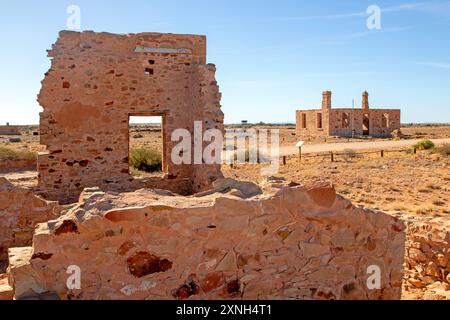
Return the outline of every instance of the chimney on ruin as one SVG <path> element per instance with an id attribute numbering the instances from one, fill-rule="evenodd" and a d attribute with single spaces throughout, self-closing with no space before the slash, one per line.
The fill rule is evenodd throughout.
<path id="1" fill-rule="evenodd" d="M 330 110 L 331 108 L 331 100 L 332 92 L 330 91 L 324 91 L 323 94 L 322 105 L 322 109 L 325 110 Z"/>
<path id="2" fill-rule="evenodd" d="M 369 108 L 369 95 L 367 91 L 365 91 L 364 93 L 363 91 L 362 98 L 362 109 L 364 110 L 368 110 Z"/>

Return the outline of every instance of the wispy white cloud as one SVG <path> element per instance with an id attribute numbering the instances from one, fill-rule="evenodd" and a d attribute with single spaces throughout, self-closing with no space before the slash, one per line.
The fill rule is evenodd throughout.
<path id="1" fill-rule="evenodd" d="M 411 27 L 413 26 L 395 26 L 393 27 L 384 27 L 379 30 L 370 30 L 359 32 L 338 36 L 339 37 L 347 39 L 364 37 L 365 36 L 371 35 L 379 33 L 391 33 L 407 31 L 413 28 Z"/>
<path id="2" fill-rule="evenodd" d="M 426 13 L 437 15 L 441 16 L 450 17 L 450 1 L 436 2 L 432 2 L 430 1 L 420 8 L 420 11 Z"/>
<path id="3" fill-rule="evenodd" d="M 367 15 L 366 12 L 354 12 L 352 13 L 335 14 L 329 15 L 322 15 L 304 16 L 290 17 L 280 18 L 277 20 L 284 21 L 301 21 L 322 20 L 342 19 L 358 17 L 363 17 Z"/>
<path id="4" fill-rule="evenodd" d="M 441 63 L 428 61 L 429 62 L 415 62 L 415 64 L 421 65 L 428 66 L 436 68 L 445 69 L 450 70 L 450 64 L 445 63 Z"/>
<path id="5" fill-rule="evenodd" d="M 300 21 L 323 20 L 328 20 L 343 19 L 363 17 L 367 17 L 367 11 L 361 11 L 359 12 L 355 12 L 335 14 L 326 15 L 322 15 L 302 16 L 281 18 L 278 20 L 283 21 Z M 381 13 L 392 13 L 397 12 L 408 11 L 417 9 L 426 5 L 425 3 L 407 3 L 391 7 L 381 8 Z"/>
<path id="6" fill-rule="evenodd" d="M 384 8 L 381 8 L 382 13 L 387 13 L 396 12 L 407 11 L 417 9 L 425 6 L 427 4 L 425 3 L 407 3 L 405 4 L 401 4 L 401 5 Z"/>

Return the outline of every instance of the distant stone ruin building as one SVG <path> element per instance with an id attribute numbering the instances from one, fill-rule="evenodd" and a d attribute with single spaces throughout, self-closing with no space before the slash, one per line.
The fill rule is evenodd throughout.
<path id="1" fill-rule="evenodd" d="M 330 91 L 323 92 L 322 109 L 308 110 L 296 110 L 296 131 L 298 136 L 304 138 L 317 138 L 333 136 L 347 137 L 358 136 L 389 137 L 393 131 L 400 129 L 400 117 L 401 113 L 400 109 L 369 109 L 369 96 L 368 92 L 364 92 L 362 96 L 362 109 L 346 108 L 332 108 L 331 98 L 332 94 Z"/>
<path id="2" fill-rule="evenodd" d="M 174 165 L 170 157 L 173 147 L 179 143 L 170 141 L 174 129 L 186 129 L 194 136 L 194 121 L 201 121 L 203 132 L 209 129 L 223 130 L 223 115 L 220 104 L 221 95 L 215 77 L 215 66 L 206 62 L 206 36 L 151 33 L 129 34 L 122 35 L 106 33 L 63 31 L 48 54 L 52 61 L 51 69 L 46 73 L 38 99 L 44 110 L 40 115 L 40 131 L 41 143 L 47 146 L 47 153 L 38 156 L 39 192 L 51 200 L 74 201 L 85 187 L 121 188 L 134 182 L 129 170 L 129 120 L 131 116 L 162 116 L 163 156 L 163 178 L 148 180 L 143 187 L 164 189 L 183 194 L 200 191 L 208 188 L 214 180 L 222 176 L 219 165 Z"/>
<path id="3" fill-rule="evenodd" d="M 5 124 L 7 125 L 0 125 L 0 135 L 21 135 L 20 127 L 18 126 L 13 126 L 8 123 Z"/>

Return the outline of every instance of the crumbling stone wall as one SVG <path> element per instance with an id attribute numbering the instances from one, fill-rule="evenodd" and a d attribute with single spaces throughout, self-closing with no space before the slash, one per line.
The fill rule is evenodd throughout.
<path id="1" fill-rule="evenodd" d="M 331 114 L 329 110 L 321 110 L 300 110 L 296 111 L 296 121 L 297 125 L 296 130 L 298 136 L 305 139 L 325 138 L 330 136 L 330 132 L 329 119 Z M 322 126 L 321 128 L 318 126 L 319 116 L 322 120 Z"/>
<path id="2" fill-rule="evenodd" d="M 13 171 L 18 170 L 32 169 L 35 170 L 36 166 L 36 161 L 35 159 L 27 160 L 11 160 L 8 159 L 4 160 L 0 160 L 0 173 Z"/>
<path id="3" fill-rule="evenodd" d="M 367 116 L 369 120 L 369 136 L 380 137 L 391 137 L 392 132 L 401 128 L 400 123 L 400 110 L 386 109 L 370 109 L 365 111 L 359 110 L 340 108 L 336 108 L 330 113 L 329 132 L 330 136 L 352 137 L 352 125 L 351 121 L 353 121 L 353 126 L 356 136 L 364 136 L 363 125 L 364 117 Z M 344 113 L 349 116 L 350 122 L 349 127 L 343 126 Z M 382 120 L 386 115 L 388 123 L 387 125 L 382 125 Z"/>
<path id="4" fill-rule="evenodd" d="M 253 184 L 226 181 L 215 191 L 228 189 L 229 193 L 214 193 L 206 196 L 182 197 L 172 195 L 168 192 L 145 190 L 124 194 L 106 194 L 96 189 L 84 191 L 80 204 L 59 219 L 38 225 L 31 248 L 10 249 L 10 282 L 18 299 L 32 295 L 55 294 L 63 299 L 186 299 L 396 299 L 400 299 L 405 237 L 404 225 L 401 221 L 383 213 L 366 210 L 352 206 L 350 202 L 336 195 L 333 188 L 326 186 L 311 188 L 277 183 L 264 186 L 263 194 L 250 196 L 259 193 Z M 69 290 L 66 285 L 69 276 L 66 272 L 70 265 L 79 266 L 81 273 L 81 290 Z M 367 268 L 373 265 L 380 267 L 381 289 L 369 289 L 366 283 L 370 275 Z"/>
<path id="5" fill-rule="evenodd" d="M 191 192 L 196 192 L 206 188 L 221 175 L 219 165 L 174 165 L 171 160 L 172 149 L 178 142 L 171 142 L 172 132 L 176 129 L 186 129 L 194 136 L 194 121 L 202 121 L 203 131 L 213 128 L 223 131 L 223 114 L 219 107 L 221 97 L 215 78 L 215 65 L 206 64 L 206 36 L 147 33 L 120 35 L 105 33 L 83 32 L 79 33 L 63 31 L 49 53 L 52 64 L 43 81 L 39 101 L 44 109 L 40 116 L 41 143 L 47 146 L 48 152 L 39 156 L 38 163 L 40 192 L 48 198 L 67 202 L 76 200 L 83 188 L 96 186 L 113 189 L 133 180 L 129 173 L 128 161 L 129 151 L 129 116 L 161 116 L 163 133 L 163 162 L 164 180 L 172 180 L 170 184 L 161 182 L 177 193 L 177 187 L 186 185 L 177 181 L 188 181 Z"/>
<path id="6" fill-rule="evenodd" d="M 414 222 L 409 223 L 407 230 L 406 252 L 405 265 L 405 290 L 416 294 L 415 298 L 430 299 L 450 299 L 450 222 L 444 218 L 434 218 L 433 220 Z"/>
<path id="7" fill-rule="evenodd" d="M 12 184 L 4 178 L 0 176 L 0 261 L 7 260 L 8 258 L 7 252 L 10 247 L 17 247 L 30 246 L 32 243 L 32 239 L 35 227 L 37 223 L 41 223 L 59 217 L 59 209 L 56 202 L 49 202 L 35 195 L 32 191 L 17 187 Z"/>
<path id="8" fill-rule="evenodd" d="M 351 137 L 353 135 L 358 136 L 391 137 L 392 132 L 401 128 L 401 111 L 398 109 L 369 109 L 368 93 L 364 91 L 362 99 L 362 109 L 344 108 L 331 108 L 331 92 L 325 91 L 323 94 L 322 109 L 308 110 L 296 110 L 296 131 L 298 136 L 305 139 L 321 138 L 331 136 Z M 320 121 L 323 126 L 318 126 Z M 317 120 L 320 116 L 321 121 Z"/>
<path id="9" fill-rule="evenodd" d="M 15 126 L 7 124 L 8 125 L 0 125 L 0 135 L 21 135 L 21 131 L 19 126 Z"/>

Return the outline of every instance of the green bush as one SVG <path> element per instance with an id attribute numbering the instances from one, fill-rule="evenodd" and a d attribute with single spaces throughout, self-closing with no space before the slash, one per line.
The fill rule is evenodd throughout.
<path id="1" fill-rule="evenodd" d="M 423 140 L 412 146 L 415 148 L 421 150 L 427 150 L 431 149 L 435 147 L 435 145 L 432 141 L 428 140 Z"/>
<path id="2" fill-rule="evenodd" d="M 20 151 L 9 148 L 8 147 L 0 146 L 0 160 L 36 160 L 37 158 L 37 154 L 36 152 L 26 151 Z"/>
<path id="3" fill-rule="evenodd" d="M 162 171 L 162 156 L 158 151 L 153 149 L 148 149 L 140 148 L 138 149 L 133 149 L 130 153 L 130 167 L 135 169 L 135 170 L 147 172 L 158 172 Z"/>

